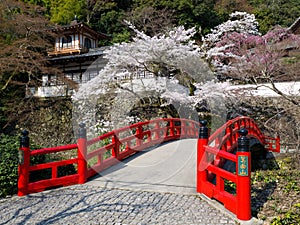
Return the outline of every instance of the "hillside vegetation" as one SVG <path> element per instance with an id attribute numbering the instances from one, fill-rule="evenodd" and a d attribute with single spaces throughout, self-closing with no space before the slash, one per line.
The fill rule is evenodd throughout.
<path id="1" fill-rule="evenodd" d="M 244 11 L 255 15 L 260 25 L 260 32 L 265 33 L 274 25 L 280 25 L 284 27 L 290 26 L 300 15 L 300 5 L 298 0 L 283 0 L 279 1 L 267 0 L 172 0 L 115 0 L 111 1 L 103 0 L 63 0 L 59 1 L 53 0 L 22 0 L 26 2 L 40 5 L 46 8 L 45 15 L 53 22 L 62 25 L 68 24 L 77 16 L 79 20 L 85 22 L 91 26 L 97 31 L 112 35 L 112 42 L 128 41 L 130 32 L 123 22 L 125 20 L 131 21 L 139 30 L 143 30 L 147 34 L 151 35 L 174 26 L 183 25 L 189 28 L 194 26 L 201 29 L 202 34 L 208 33 L 210 29 L 223 22 L 229 18 L 229 14 L 235 11 Z"/>

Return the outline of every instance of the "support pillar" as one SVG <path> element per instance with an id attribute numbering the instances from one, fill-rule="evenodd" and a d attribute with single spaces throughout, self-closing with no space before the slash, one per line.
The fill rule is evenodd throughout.
<path id="1" fill-rule="evenodd" d="M 197 159 L 196 184 L 197 192 L 200 193 L 205 193 L 205 191 L 203 189 L 203 183 L 207 181 L 207 171 L 205 170 L 207 165 L 207 161 L 205 151 L 205 146 L 209 145 L 208 144 L 208 135 L 207 121 L 203 121 L 205 120 L 201 121 L 200 120 L 201 127 L 200 125 L 199 132 L 199 136 L 197 146 Z"/>
<path id="2" fill-rule="evenodd" d="M 249 138 L 247 137 L 248 131 L 245 129 L 241 129 L 239 132 L 240 136 L 238 139 L 238 147 L 236 155 L 237 155 L 237 163 L 236 167 L 237 175 L 237 217 L 240 220 L 250 220 L 252 215 L 251 214 L 251 154 L 249 144 Z"/>
<path id="3" fill-rule="evenodd" d="M 30 157 L 29 137 L 28 136 L 29 132 L 27 130 L 23 130 L 21 134 L 20 141 L 19 156 L 18 175 L 18 196 L 24 196 L 28 194 L 29 175 Z"/>
<path id="4" fill-rule="evenodd" d="M 78 172 L 79 178 L 78 182 L 79 184 L 83 184 L 86 182 L 87 178 L 87 141 L 85 124 L 84 123 L 80 123 L 79 126 L 78 135 L 78 139 L 77 143 L 78 147 Z"/>

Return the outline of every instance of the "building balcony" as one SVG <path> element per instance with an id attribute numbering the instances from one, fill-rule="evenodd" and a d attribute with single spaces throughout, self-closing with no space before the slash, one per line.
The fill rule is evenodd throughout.
<path id="1" fill-rule="evenodd" d="M 89 52 L 89 49 L 84 47 L 77 48 L 71 47 L 64 47 L 62 48 L 58 48 L 53 51 L 49 51 L 47 52 L 49 57 L 62 56 L 68 55 L 72 55 L 81 54 Z"/>

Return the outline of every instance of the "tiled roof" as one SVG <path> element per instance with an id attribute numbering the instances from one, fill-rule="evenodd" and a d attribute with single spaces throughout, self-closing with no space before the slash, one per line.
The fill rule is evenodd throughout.
<path id="1" fill-rule="evenodd" d="M 94 30 L 87 25 L 85 23 L 76 21 L 72 21 L 70 25 L 59 26 L 57 29 L 57 27 L 50 29 L 50 31 L 55 32 L 71 30 L 79 29 L 83 29 L 96 36 L 99 38 L 105 39 L 109 39 L 112 37 L 108 35 L 103 33 L 98 32 Z"/>

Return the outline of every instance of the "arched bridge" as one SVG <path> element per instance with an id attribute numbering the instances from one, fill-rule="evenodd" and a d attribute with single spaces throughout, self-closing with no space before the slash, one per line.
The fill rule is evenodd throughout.
<path id="1" fill-rule="evenodd" d="M 87 141 L 85 124 L 80 124 L 78 141 L 74 144 L 49 148 L 30 150 L 28 132 L 23 130 L 21 141 L 19 163 L 18 196 L 22 196 L 56 187 L 89 182 L 93 184 L 115 187 L 122 187 L 146 190 L 159 190 L 164 189 L 171 192 L 198 192 L 222 202 L 227 209 L 236 214 L 239 220 L 251 220 L 250 198 L 251 156 L 249 149 L 249 140 L 255 138 L 264 147 L 265 151 L 280 151 L 279 138 L 270 138 L 265 136 L 251 118 L 245 117 L 239 117 L 229 121 L 211 135 L 205 121 L 197 122 L 192 120 L 177 118 L 169 118 L 157 119 L 138 123 L 109 132 L 93 139 Z M 32 159 L 45 155 L 59 154 L 60 151 L 64 156 L 64 160 L 55 160 L 34 164 Z M 229 181 L 237 186 L 233 193 L 226 190 L 226 185 Z M 234 171 L 227 169 L 228 162 L 234 165 Z M 58 157 L 50 157 L 54 159 Z"/>

